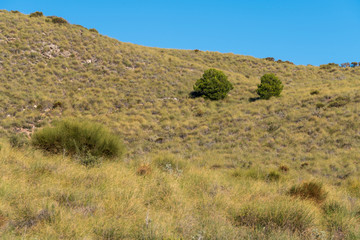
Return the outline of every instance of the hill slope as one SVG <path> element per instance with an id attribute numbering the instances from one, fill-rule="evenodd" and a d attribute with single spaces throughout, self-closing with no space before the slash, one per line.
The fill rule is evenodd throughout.
<path id="1" fill-rule="evenodd" d="M 3 180 L 1 184 L 0 226 L 7 236 L 47 236 L 71 238 L 103 238 L 107 239 L 136 238 L 218 238 L 259 237 L 290 238 L 301 237 L 297 229 L 281 227 L 270 232 L 245 225 L 237 226 L 231 213 L 251 202 L 260 202 L 255 208 L 260 211 L 261 202 L 287 202 L 291 200 L 301 209 L 304 203 L 313 216 L 315 228 L 305 227 L 307 236 L 312 239 L 316 231 L 323 231 L 326 236 L 359 237 L 359 190 L 359 153 L 360 141 L 358 104 L 360 100 L 360 68 L 344 68 L 328 65 L 322 67 L 304 66 L 273 62 L 246 56 L 209 52 L 151 48 L 120 42 L 77 25 L 52 23 L 47 17 L 32 17 L 0 10 L 0 133 L 4 140 L 1 159 Z M 105 163 L 95 169 L 86 169 L 67 158 L 48 156 L 28 148 L 17 150 L 8 148 L 6 137 L 21 132 L 30 132 L 49 123 L 55 119 L 69 116 L 86 118 L 104 123 L 123 138 L 128 150 L 123 161 Z M 329 193 L 328 202 L 344 205 L 342 228 L 330 221 L 339 218 L 339 214 L 329 216 L 323 213 L 322 207 L 308 201 L 294 200 L 285 193 L 291 185 L 311 179 L 324 182 Z M 235 87 L 224 101 L 208 101 L 188 98 L 194 83 L 208 67 L 219 69 L 227 74 Z M 261 75 L 274 72 L 283 82 L 285 87 L 281 97 L 267 101 L 257 100 L 255 91 Z M 168 171 L 156 166 L 156 161 L 180 162 L 187 166 L 180 171 Z M 136 169 L 143 164 L 149 164 L 154 171 L 147 178 L 136 176 Z M 35 220 L 41 208 L 46 210 L 49 221 Z M 280 182 L 270 182 L 268 177 L 271 171 L 280 176 Z M 20 225 L 26 216 L 40 224 Z M 70 226 L 67 222 L 72 215 L 77 226 Z M 285 165 L 291 171 L 279 172 L 278 168 Z M 28 207 L 26 201 L 36 200 Z M 25 197 L 17 201 L 17 194 Z M 53 206 L 53 211 L 44 206 Z M 153 224 L 147 223 L 150 217 Z"/>

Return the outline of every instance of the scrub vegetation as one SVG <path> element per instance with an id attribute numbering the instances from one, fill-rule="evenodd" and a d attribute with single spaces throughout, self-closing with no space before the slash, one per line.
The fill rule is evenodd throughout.
<path id="1" fill-rule="evenodd" d="M 48 18 L 39 13 L 29 15 L 1 10 L 0 18 L 0 236 L 6 239 L 360 239 L 360 114 L 358 108 L 360 100 L 360 66 L 341 67 L 334 64 L 323 67 L 294 65 L 288 62 L 272 61 L 227 53 L 151 48 L 121 42 L 57 17 Z M 227 96 L 216 101 L 188 96 L 195 84 L 208 68 L 223 72 L 233 87 Z M 259 98 L 257 90 L 263 76 L 270 73 L 282 81 L 283 89 L 279 97 L 272 97 L 267 100 Z"/>
<path id="2" fill-rule="evenodd" d="M 214 69 L 210 69 L 205 71 L 202 77 L 198 80 L 196 82 L 194 86 L 194 90 L 195 91 L 190 94 L 197 96 L 202 96 L 207 99 L 216 100 L 224 99 L 228 93 L 229 91 L 233 89 L 233 85 L 228 80 L 226 75 L 221 71 Z"/>
<path id="3" fill-rule="evenodd" d="M 273 96 L 279 97 L 281 92 L 282 91 L 284 86 L 283 85 L 279 78 L 278 78 L 273 74 L 269 73 L 271 74 L 265 74 L 265 75 L 261 77 L 261 84 L 258 85 L 258 87 L 257 92 L 261 99 L 269 99 Z"/>
<path id="4" fill-rule="evenodd" d="M 31 138 L 34 146 L 40 149 L 54 153 L 59 153 L 64 152 L 64 154 L 77 155 L 91 154 L 91 155 L 99 157 L 103 156 L 106 157 L 120 157 L 124 148 L 120 140 L 116 135 L 112 134 L 102 126 L 96 123 L 89 122 L 72 119 L 67 119 L 55 123 L 55 127 L 45 127 L 34 133 Z"/>

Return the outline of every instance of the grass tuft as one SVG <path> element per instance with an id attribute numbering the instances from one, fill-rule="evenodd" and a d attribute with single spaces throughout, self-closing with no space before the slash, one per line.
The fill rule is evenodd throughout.
<path id="1" fill-rule="evenodd" d="M 299 185 L 295 185 L 290 188 L 289 193 L 292 196 L 301 197 L 299 198 L 313 200 L 320 203 L 324 201 L 327 197 L 327 193 L 324 189 L 322 183 L 312 181 L 308 182 L 305 182 Z"/>
<path id="2" fill-rule="evenodd" d="M 93 157 L 118 157 L 122 155 L 124 151 L 124 147 L 119 137 L 113 134 L 103 126 L 94 122 L 71 119 L 67 119 L 55 123 L 53 127 L 46 127 L 34 133 L 32 137 L 32 144 L 36 147 L 52 153 L 63 153 L 71 155 L 77 155 L 84 156 L 83 162 L 87 165 L 95 161 Z"/>
<path id="3" fill-rule="evenodd" d="M 150 174 L 152 170 L 150 165 L 148 164 L 142 164 L 137 168 L 136 173 L 137 175 L 142 176 L 148 175 Z"/>
<path id="4" fill-rule="evenodd" d="M 240 209 L 239 213 L 234 216 L 235 225 L 240 226 L 246 226 L 254 228 L 265 228 L 269 230 L 274 229 L 288 230 L 292 231 L 303 232 L 311 227 L 315 224 L 315 216 L 312 210 L 307 206 L 298 201 L 280 200 L 273 201 L 255 202 L 248 204 L 244 206 Z"/>

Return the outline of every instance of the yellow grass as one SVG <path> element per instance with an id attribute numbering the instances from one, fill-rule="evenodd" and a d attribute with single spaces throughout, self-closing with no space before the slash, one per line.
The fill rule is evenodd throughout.
<path id="1" fill-rule="evenodd" d="M 241 55 L 152 48 L 123 43 L 76 25 L 59 25 L 46 21 L 46 17 L 32 17 L 0 10 L 0 154 L 0 233 L 3 239 L 292 239 L 360 239 L 359 160 L 360 134 L 359 130 L 360 68 L 298 66 L 285 63 L 276 63 Z M 124 141 L 127 151 L 125 156 L 90 167 L 83 166 L 68 156 L 47 154 L 28 146 L 18 148 L 9 147 L 9 137 L 23 133 L 30 135 L 32 131 L 50 124 L 54 119 L 79 117 L 98 122 L 107 126 Z M 209 67 L 223 71 L 235 87 L 223 101 L 215 101 L 188 98 L 194 84 Z M 267 100 L 256 100 L 256 87 L 264 73 L 275 73 L 285 85 L 280 97 Z M 287 193 L 291 187 L 312 180 L 323 183 L 328 196 L 320 203 L 291 196 Z M 300 205 L 312 214 L 311 223 L 300 230 L 275 224 L 279 215 L 289 220 L 289 213 L 296 213 Z M 253 224 L 240 224 L 235 220 L 249 205 L 254 212 Z M 341 96 L 350 99 L 345 105 L 336 107 L 331 103 Z M 145 166 L 152 170 L 147 174 L 138 174 L 138 169 Z M 289 169 L 285 172 L 278 168 L 284 165 Z M 266 220 L 256 222 L 256 215 Z M 279 174 L 279 179 L 273 179 L 273 173 Z M 320 94 L 310 95 L 316 89 Z"/>

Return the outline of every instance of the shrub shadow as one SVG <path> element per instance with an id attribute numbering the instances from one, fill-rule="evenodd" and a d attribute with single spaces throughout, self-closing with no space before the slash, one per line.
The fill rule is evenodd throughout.
<path id="1" fill-rule="evenodd" d="M 251 97 L 247 100 L 249 100 L 249 102 L 254 102 L 261 99 L 260 97 Z"/>
<path id="2" fill-rule="evenodd" d="M 202 94 L 198 92 L 194 91 L 193 91 L 189 93 L 189 97 L 192 98 L 197 98 L 202 96 Z"/>

